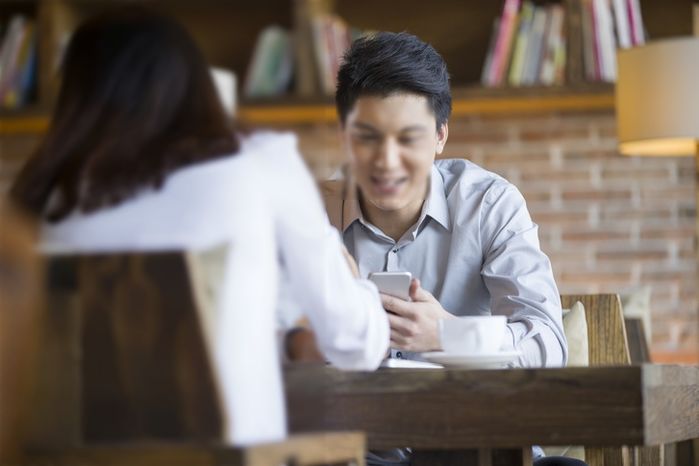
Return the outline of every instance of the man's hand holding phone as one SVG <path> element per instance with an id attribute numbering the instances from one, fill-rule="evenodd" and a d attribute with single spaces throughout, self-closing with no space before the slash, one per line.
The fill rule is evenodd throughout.
<path id="1" fill-rule="evenodd" d="M 441 350 L 441 346 L 439 334 L 439 320 L 454 317 L 443 308 L 432 294 L 421 288 L 419 279 L 408 279 L 407 293 L 403 293 L 409 300 L 397 296 L 402 293 L 400 288 L 382 289 L 381 282 L 372 277 L 386 273 L 379 274 L 371 274 L 369 278 L 376 283 L 379 289 L 384 307 L 388 314 L 391 331 L 391 346 L 395 348 L 413 352 L 434 351 Z"/>

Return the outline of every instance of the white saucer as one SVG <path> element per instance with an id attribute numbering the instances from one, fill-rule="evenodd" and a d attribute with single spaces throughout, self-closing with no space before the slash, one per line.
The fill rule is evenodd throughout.
<path id="1" fill-rule="evenodd" d="M 423 353 L 422 357 L 426 360 L 434 363 L 441 364 L 447 367 L 478 368 L 494 368 L 503 367 L 508 363 L 515 361 L 521 355 L 521 351 L 507 351 L 492 353 L 474 355 L 468 354 L 451 354 L 443 352 L 431 352 Z"/>

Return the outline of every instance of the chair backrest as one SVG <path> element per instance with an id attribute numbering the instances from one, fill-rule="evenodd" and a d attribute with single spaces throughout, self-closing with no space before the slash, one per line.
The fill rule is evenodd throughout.
<path id="1" fill-rule="evenodd" d="M 53 258 L 50 263 L 49 288 L 52 295 L 75 294 L 72 305 L 76 306 L 80 322 L 78 346 L 82 362 L 79 376 L 82 416 L 82 438 L 87 443 L 111 441 L 158 440 L 220 440 L 223 432 L 219 395 L 185 255 L 179 252 L 157 253 L 105 254 Z"/>
<path id="2" fill-rule="evenodd" d="M 618 365 L 627 365 L 631 363 L 624 322 L 623 312 L 620 297 L 616 294 L 594 294 L 590 295 L 561 295 L 562 308 L 571 308 L 575 302 L 579 301 L 584 305 L 587 328 L 588 338 L 589 366 Z M 584 455 L 586 463 L 590 466 L 630 466 L 630 451 L 627 447 L 607 448 L 594 447 L 585 449 Z"/>
<path id="3" fill-rule="evenodd" d="M 563 308 L 570 308 L 576 301 L 580 301 L 584 306 L 588 332 L 589 362 L 590 366 L 611 365 L 627 365 L 631 363 L 621 303 L 619 296 L 615 294 L 594 294 L 592 295 L 562 295 L 561 299 Z"/>
<path id="4" fill-rule="evenodd" d="M 40 327 L 40 298 L 41 262 L 34 248 L 36 233 L 34 224 L 6 205 L 0 205 L 0 464 L 13 464 L 20 450 L 20 446 L 24 441 L 24 429 L 28 419 L 29 395 L 33 385 L 34 365 Z"/>

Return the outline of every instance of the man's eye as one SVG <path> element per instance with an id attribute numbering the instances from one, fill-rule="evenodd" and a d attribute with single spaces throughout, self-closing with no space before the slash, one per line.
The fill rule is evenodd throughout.
<path id="1" fill-rule="evenodd" d="M 379 138 L 377 135 L 367 134 L 361 134 L 356 137 L 361 141 L 364 142 L 374 142 L 379 140 Z"/>
<path id="2" fill-rule="evenodd" d="M 399 141 L 402 145 L 411 145 L 416 142 L 417 138 L 411 137 L 402 137 L 404 138 L 400 138 Z"/>

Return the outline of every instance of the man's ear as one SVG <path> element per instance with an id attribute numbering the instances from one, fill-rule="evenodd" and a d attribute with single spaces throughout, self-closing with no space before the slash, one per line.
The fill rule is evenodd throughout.
<path id="1" fill-rule="evenodd" d="M 448 138 L 448 121 L 444 121 L 446 122 L 442 124 L 437 132 L 437 141 L 436 154 L 438 155 L 442 153 L 445 145 Z"/>

